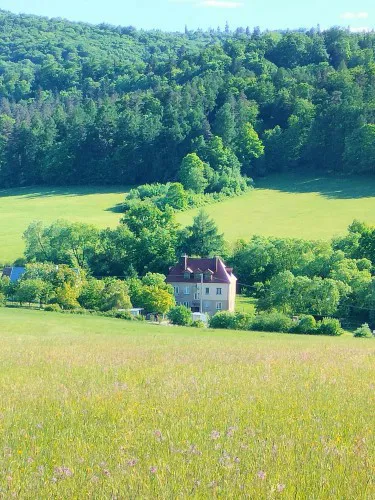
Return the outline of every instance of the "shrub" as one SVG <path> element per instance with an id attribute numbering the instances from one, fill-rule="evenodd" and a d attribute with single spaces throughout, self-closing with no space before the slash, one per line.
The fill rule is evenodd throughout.
<path id="1" fill-rule="evenodd" d="M 0 307 L 4 306 L 6 303 L 6 297 L 4 293 L 0 292 Z"/>
<path id="2" fill-rule="evenodd" d="M 74 309 L 68 309 L 61 311 L 65 314 L 76 315 L 84 315 L 91 314 L 91 312 L 86 310 L 82 308 L 77 307 Z"/>
<path id="3" fill-rule="evenodd" d="M 129 311 L 125 311 L 109 310 L 110 311 L 105 311 L 97 314 L 101 316 L 119 319 L 131 321 L 133 317 Z"/>
<path id="4" fill-rule="evenodd" d="M 113 317 L 114 317 L 118 319 L 127 320 L 132 320 L 133 318 L 132 314 L 128 311 L 114 311 Z"/>
<path id="5" fill-rule="evenodd" d="M 251 329 L 254 318 L 254 314 L 249 313 L 245 313 L 237 312 L 236 313 L 232 315 L 231 320 L 230 328 L 236 330 L 249 330 Z"/>
<path id="6" fill-rule="evenodd" d="M 48 304 L 44 309 L 45 311 L 50 312 L 61 312 L 61 307 L 56 303 L 50 303 L 52 304 Z"/>
<path id="7" fill-rule="evenodd" d="M 323 335 L 334 336 L 338 336 L 342 335 L 343 332 L 340 321 L 334 318 L 325 318 L 320 322 L 318 322 L 317 329 L 317 333 Z"/>
<path id="8" fill-rule="evenodd" d="M 200 320 L 197 320 L 192 322 L 191 326 L 197 328 L 205 328 L 205 326 L 206 326 L 204 322 Z"/>
<path id="9" fill-rule="evenodd" d="M 287 316 L 279 312 L 273 312 L 269 313 L 262 313 L 257 315 L 254 319 L 251 326 L 252 330 L 258 331 L 281 332 L 287 333 L 291 331 L 293 324 L 292 320 Z"/>
<path id="10" fill-rule="evenodd" d="M 214 316 L 213 315 L 210 319 L 209 326 L 214 329 L 230 329 L 232 324 L 233 318 L 233 314 L 229 312 L 225 311 L 224 311 L 216 313 Z"/>
<path id="11" fill-rule="evenodd" d="M 368 324 L 366 323 L 362 325 L 362 326 L 355 330 L 354 334 L 354 337 L 359 338 L 371 338 L 372 336 L 372 332 Z"/>
<path id="12" fill-rule="evenodd" d="M 177 325 L 183 326 L 187 326 L 191 324 L 192 320 L 191 319 L 191 310 L 186 307 L 182 305 L 178 306 L 176 306 L 171 309 L 168 314 L 168 317 L 172 324 Z"/>
<path id="13" fill-rule="evenodd" d="M 299 321 L 293 328 L 293 332 L 297 333 L 308 334 L 312 334 L 316 333 L 317 324 L 315 318 L 311 315 L 305 315 L 307 316 L 302 316 L 299 320 Z"/>

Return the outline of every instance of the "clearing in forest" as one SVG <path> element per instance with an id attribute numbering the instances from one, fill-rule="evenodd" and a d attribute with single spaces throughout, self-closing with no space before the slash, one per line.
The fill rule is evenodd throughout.
<path id="1" fill-rule="evenodd" d="M 347 177 L 339 178 L 280 174 L 255 181 L 256 189 L 241 196 L 204 207 L 215 220 L 228 241 L 233 242 L 239 238 L 247 239 L 254 234 L 272 236 L 330 240 L 332 236 L 344 234 L 349 224 L 355 219 L 363 220 L 368 223 L 375 223 L 375 185 L 372 177 Z M 0 263 L 11 262 L 23 255 L 22 233 L 33 220 L 41 220 L 49 223 L 61 218 L 71 221 L 80 221 L 93 224 L 99 227 L 114 227 L 119 221 L 118 205 L 124 200 L 127 187 L 88 188 L 31 188 L 7 190 L 0 190 Z M 177 215 L 178 221 L 185 225 L 190 224 L 197 210 L 191 210 Z"/>
<path id="2" fill-rule="evenodd" d="M 206 211 L 212 216 L 227 239 L 232 242 L 240 238 L 246 239 L 255 234 L 270 236 L 328 240 L 335 236 L 344 234 L 348 226 L 355 218 L 368 223 L 375 223 L 375 185 L 373 177 L 349 177 L 335 178 L 331 177 L 279 174 L 256 180 L 256 189 L 238 197 L 205 207 Z M 192 210 L 178 215 L 178 220 L 185 225 L 189 225 L 197 210 Z"/>

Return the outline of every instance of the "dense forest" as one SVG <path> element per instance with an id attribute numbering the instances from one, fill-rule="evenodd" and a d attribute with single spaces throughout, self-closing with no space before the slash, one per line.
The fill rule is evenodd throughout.
<path id="1" fill-rule="evenodd" d="M 258 29 L 244 28 L 176 33 L 138 30 L 132 27 L 98 26 L 0 11 L 0 186 L 92 184 L 135 184 L 178 180 L 182 162 L 189 154 L 190 161 L 203 162 L 215 179 L 208 187 L 212 192 L 238 188 L 243 176 L 249 177 L 293 169 L 320 169 L 326 172 L 375 173 L 375 33 L 353 33 L 336 27 L 323 32 L 317 29 L 293 32 L 262 32 Z"/>

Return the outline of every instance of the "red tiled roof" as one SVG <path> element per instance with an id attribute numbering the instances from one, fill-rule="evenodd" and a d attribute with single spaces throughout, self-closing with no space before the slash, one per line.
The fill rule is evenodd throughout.
<path id="1" fill-rule="evenodd" d="M 175 283 L 184 281 L 188 282 L 200 282 L 201 280 L 200 274 L 204 272 L 204 283 L 225 283 L 230 284 L 235 278 L 230 269 L 226 267 L 222 260 L 218 257 L 210 258 L 198 258 L 182 257 L 179 263 L 171 268 L 166 279 L 167 283 Z M 186 270 L 192 273 L 189 280 L 184 279 L 184 274 Z M 212 278 L 207 279 L 205 274 L 210 274 Z M 199 277 L 195 275 L 199 273 Z"/>

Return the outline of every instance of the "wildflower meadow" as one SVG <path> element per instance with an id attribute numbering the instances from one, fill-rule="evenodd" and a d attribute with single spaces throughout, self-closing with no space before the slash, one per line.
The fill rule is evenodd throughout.
<path id="1" fill-rule="evenodd" d="M 0 309 L 0 498 L 228 498 L 369 499 L 375 496 L 374 476 L 375 346 L 373 339 L 358 339 L 348 335 L 338 338 L 165 327 L 98 317 L 61 315 L 23 310 Z"/>

